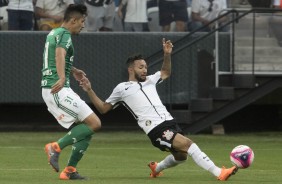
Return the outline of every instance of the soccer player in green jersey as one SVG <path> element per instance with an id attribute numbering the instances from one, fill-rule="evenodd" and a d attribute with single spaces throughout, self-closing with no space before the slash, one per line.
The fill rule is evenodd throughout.
<path id="1" fill-rule="evenodd" d="M 60 152 L 67 146 L 72 145 L 72 152 L 66 167 L 60 174 L 59 178 L 63 180 L 82 179 L 86 179 L 77 172 L 76 167 L 89 145 L 92 136 L 101 126 L 100 120 L 87 104 L 70 88 L 70 75 L 72 74 L 77 81 L 79 81 L 86 75 L 83 71 L 73 67 L 74 53 L 74 48 L 72 42 L 71 35 L 80 33 L 84 26 L 85 18 L 87 14 L 87 9 L 85 5 L 78 4 L 78 5 L 70 4 L 66 10 L 64 16 L 64 21 L 61 27 L 54 29 L 47 35 L 43 57 L 42 82 L 41 80 L 42 96 L 48 108 L 48 110 L 57 120 L 60 125 L 67 129 L 68 129 L 72 126 L 71 130 L 63 137 L 55 142 L 46 144 L 45 148 L 48 158 L 49 163 L 57 173 L 59 170 L 59 163 L 58 163 Z"/>

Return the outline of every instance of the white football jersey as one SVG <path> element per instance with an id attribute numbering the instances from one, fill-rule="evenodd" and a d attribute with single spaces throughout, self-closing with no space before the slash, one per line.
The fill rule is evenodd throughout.
<path id="1" fill-rule="evenodd" d="M 156 88 L 156 84 L 162 82 L 160 70 L 153 75 L 147 76 L 146 81 L 144 82 L 139 82 L 133 81 L 123 82 L 117 85 L 110 96 L 105 102 L 110 103 L 115 106 L 121 103 L 130 111 L 138 122 L 138 124 L 144 131 L 147 135 L 154 127 L 167 120 L 172 120 L 173 118 L 166 108 L 162 103 L 157 92 Z"/>
<path id="2" fill-rule="evenodd" d="M 273 5 L 276 6 L 280 6 L 280 2 L 282 1 L 279 0 L 273 0 Z"/>
<path id="3" fill-rule="evenodd" d="M 199 16 L 209 21 L 211 21 L 218 17 L 219 14 L 226 13 L 222 11 L 227 8 L 227 4 L 226 0 L 214 0 L 212 3 L 212 4 L 207 0 L 194 0 L 193 2 L 192 0 L 191 11 L 194 13 L 201 15 Z M 210 4 L 211 5 L 211 11 L 209 11 Z"/>

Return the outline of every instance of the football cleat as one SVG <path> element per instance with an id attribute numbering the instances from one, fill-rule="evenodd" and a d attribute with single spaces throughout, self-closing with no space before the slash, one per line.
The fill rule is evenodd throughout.
<path id="1" fill-rule="evenodd" d="M 80 175 L 76 170 L 77 169 L 71 166 L 69 166 L 65 168 L 61 173 L 59 178 L 62 180 L 87 180 L 87 178 Z"/>
<path id="2" fill-rule="evenodd" d="M 48 162 L 52 167 L 55 171 L 55 172 L 59 172 L 59 165 L 58 163 L 60 152 L 61 151 L 58 144 L 55 142 L 53 143 L 49 143 L 45 145 L 45 151 L 47 155 L 48 159 Z"/>
<path id="3" fill-rule="evenodd" d="M 152 172 L 150 174 L 151 179 L 152 178 L 156 178 L 156 177 L 164 175 L 161 173 L 163 172 L 157 172 L 155 171 L 158 163 L 157 162 L 153 162 L 153 161 L 149 163 L 148 166 L 151 170 Z"/>
<path id="4" fill-rule="evenodd" d="M 236 174 L 236 173 L 238 170 L 239 169 L 235 166 L 232 167 L 227 169 L 223 166 L 221 170 L 221 172 L 217 179 L 223 181 L 229 180 L 227 179 L 232 175 Z"/>

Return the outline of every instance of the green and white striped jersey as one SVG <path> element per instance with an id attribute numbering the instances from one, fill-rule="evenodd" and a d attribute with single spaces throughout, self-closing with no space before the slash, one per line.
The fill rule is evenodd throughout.
<path id="1" fill-rule="evenodd" d="M 47 35 L 43 56 L 43 61 L 42 76 L 41 87 L 44 88 L 51 88 L 59 79 L 59 77 L 57 73 L 55 56 L 56 54 L 56 49 L 57 47 L 61 47 L 65 49 L 66 50 L 65 65 L 65 73 L 66 81 L 64 87 L 69 87 L 70 85 L 70 76 L 71 70 L 73 63 L 74 54 L 74 50 L 71 37 L 71 33 L 66 29 L 62 27 L 54 29 Z"/>

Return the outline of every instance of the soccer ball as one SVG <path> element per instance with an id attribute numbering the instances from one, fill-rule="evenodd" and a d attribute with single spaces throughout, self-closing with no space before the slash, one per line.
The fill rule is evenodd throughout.
<path id="1" fill-rule="evenodd" d="M 231 161 L 236 167 L 244 169 L 249 167 L 252 163 L 254 159 L 254 154 L 253 150 L 249 147 L 245 145 L 238 145 L 240 146 L 236 146 L 231 152 L 230 155 L 230 159 Z"/>

